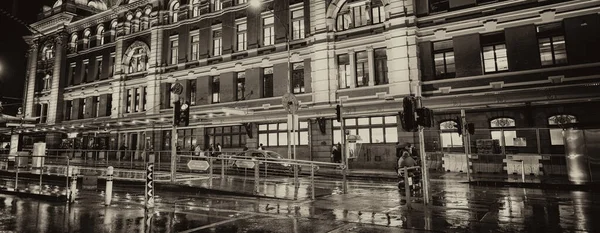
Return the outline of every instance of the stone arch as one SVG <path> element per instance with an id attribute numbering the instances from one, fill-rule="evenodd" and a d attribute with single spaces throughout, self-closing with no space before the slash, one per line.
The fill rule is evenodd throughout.
<path id="1" fill-rule="evenodd" d="M 149 46 L 144 42 L 140 41 L 135 41 L 134 43 L 130 45 L 124 54 L 122 60 L 122 68 L 125 72 L 126 73 L 133 73 L 131 72 L 130 71 L 130 66 L 132 62 L 132 57 L 136 56 L 136 52 L 140 51 L 139 48 L 143 54 L 142 54 L 144 62 L 144 66 L 143 70 L 147 70 L 148 62 L 149 58 L 150 50 Z M 137 70 L 136 72 L 140 71 L 141 70 Z"/>
<path id="2" fill-rule="evenodd" d="M 327 6 L 326 15 L 326 24 L 330 31 L 335 29 L 336 20 L 338 13 L 341 9 L 348 1 L 349 0 L 334 0 Z M 381 0 L 386 12 L 386 15 L 389 14 L 389 8 L 390 2 L 393 0 Z"/>

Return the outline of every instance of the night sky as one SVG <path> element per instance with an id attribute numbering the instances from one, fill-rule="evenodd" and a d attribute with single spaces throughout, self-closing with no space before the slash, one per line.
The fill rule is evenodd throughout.
<path id="1" fill-rule="evenodd" d="M 22 37 L 26 35 L 31 35 L 28 29 L 23 25 L 10 18 L 4 14 L 0 12 L 0 28 L 3 32 L 0 38 L 0 95 L 4 104 L 5 104 L 5 113 L 15 114 L 17 106 L 10 103 L 22 103 L 21 100 L 7 99 L 4 97 L 17 98 L 22 98 L 24 91 L 24 84 L 26 69 L 26 59 L 25 54 L 27 50 L 27 44 L 23 41 Z M 53 0 L 0 0 L 0 8 L 12 14 L 23 21 L 31 24 L 37 20 L 37 15 L 41 10 L 43 5 L 53 5 Z M 11 104 L 11 106 L 6 106 L 7 104 Z"/>

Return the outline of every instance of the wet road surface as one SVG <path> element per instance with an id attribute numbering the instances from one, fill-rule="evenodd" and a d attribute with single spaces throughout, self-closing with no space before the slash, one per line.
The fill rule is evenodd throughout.
<path id="1" fill-rule="evenodd" d="M 341 182 L 321 180 L 317 184 L 319 188 L 331 190 L 331 195 L 320 196 L 315 200 L 296 200 L 246 198 L 227 196 L 199 195 L 187 195 L 156 190 L 157 204 L 153 210 L 146 212 L 143 207 L 143 190 L 136 188 L 116 188 L 113 203 L 108 207 L 103 206 L 104 192 L 81 191 L 78 201 L 70 206 L 60 203 L 51 203 L 0 194 L 0 232 L 215 232 L 308 232 L 312 233 L 329 232 L 596 232 L 600 231 L 600 221 L 593 220 L 600 212 L 600 195 L 586 192 L 548 191 L 533 189 L 476 187 L 450 180 L 432 181 L 432 205 L 426 207 L 418 203 L 412 203 L 410 210 L 394 183 L 354 181 L 350 183 L 348 194 L 341 194 Z"/>

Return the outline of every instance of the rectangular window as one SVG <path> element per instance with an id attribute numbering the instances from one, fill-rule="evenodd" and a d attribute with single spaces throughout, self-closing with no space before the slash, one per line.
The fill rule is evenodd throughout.
<path id="1" fill-rule="evenodd" d="M 453 40 L 446 40 L 444 41 L 434 42 L 433 45 L 434 63 L 435 67 L 436 77 L 441 78 L 450 78 L 455 77 L 455 63 L 453 47 Z"/>
<path id="2" fill-rule="evenodd" d="M 558 23 L 547 24 L 538 26 L 537 29 L 538 41 L 542 66 L 548 66 L 568 64 L 565 42 L 564 31 L 563 33 L 562 23 L 558 22 Z"/>
<path id="3" fill-rule="evenodd" d="M 267 67 L 269 68 L 263 68 L 263 93 L 262 97 L 273 97 L 273 68 L 271 67 Z"/>
<path id="4" fill-rule="evenodd" d="M 358 52 L 355 54 L 356 60 L 355 66 L 356 80 L 356 85 L 357 87 L 368 86 L 369 82 L 369 77 L 368 60 L 368 56 L 366 51 L 360 51 L 362 52 Z"/>
<path id="5" fill-rule="evenodd" d="M 241 100 L 245 100 L 245 72 L 238 72 L 237 75 L 237 94 L 236 98 L 238 101 Z"/>
<path id="6" fill-rule="evenodd" d="M 376 4 L 378 5 L 373 5 L 371 9 L 372 15 L 372 24 L 376 24 L 384 22 L 385 18 L 385 15 L 384 8 L 381 4 L 381 2 L 380 2 Z"/>
<path id="7" fill-rule="evenodd" d="M 172 100 L 171 99 L 171 89 L 173 86 L 173 84 L 168 82 L 166 91 L 165 95 L 167 96 L 167 101 L 169 105 L 169 108 L 173 108 L 174 106 L 174 104 Z"/>
<path id="8" fill-rule="evenodd" d="M 386 48 L 379 48 L 374 50 L 375 73 L 375 85 L 379 85 L 388 84 L 388 75 L 387 57 Z"/>
<path id="9" fill-rule="evenodd" d="M 199 59 L 199 45 L 200 43 L 199 38 L 199 34 L 196 33 L 191 36 L 191 60 L 195 61 Z"/>
<path id="10" fill-rule="evenodd" d="M 106 116 L 111 116 L 112 114 L 112 94 L 108 94 L 107 99 Z"/>
<path id="11" fill-rule="evenodd" d="M 442 147 L 445 148 L 458 147 L 462 147 L 463 145 L 462 137 L 456 132 L 443 132 L 441 133 L 441 137 Z"/>
<path id="12" fill-rule="evenodd" d="M 213 76 L 212 78 L 211 87 L 212 99 L 212 103 L 220 103 L 220 81 L 218 76 Z"/>
<path id="13" fill-rule="evenodd" d="M 288 127 L 287 123 L 271 123 L 269 124 L 259 124 L 258 137 L 259 144 L 261 143 L 265 146 L 288 146 Z M 296 127 L 295 144 L 298 145 L 308 145 L 308 122 L 300 121 Z M 290 136 L 290 141 L 294 140 L 294 136 Z"/>
<path id="14" fill-rule="evenodd" d="M 353 135 L 358 135 L 362 138 L 362 143 L 394 143 L 398 142 L 397 117 L 395 116 L 380 116 L 376 117 L 347 118 L 345 118 L 346 129 Z M 332 143 L 336 144 L 341 141 L 341 124 L 335 120 L 333 120 L 333 139 Z"/>
<path id="15" fill-rule="evenodd" d="M 83 63 L 83 74 L 82 83 L 83 83 L 87 82 L 89 70 L 89 60 L 84 60 Z"/>
<path id="16" fill-rule="evenodd" d="M 367 25 L 369 20 L 369 14 L 367 10 L 367 6 L 363 4 L 360 4 L 362 5 L 352 7 L 351 12 L 353 16 L 353 23 L 354 23 L 353 27 L 359 27 Z"/>
<path id="17" fill-rule="evenodd" d="M 294 40 L 301 39 L 305 38 L 305 33 L 304 12 L 304 8 L 300 8 L 295 10 L 294 9 L 291 13 L 292 31 L 292 39 Z"/>
<path id="18" fill-rule="evenodd" d="M 440 12 L 448 11 L 449 9 L 449 1 L 447 0 L 430 0 L 429 3 L 429 11 L 433 13 Z"/>
<path id="19" fill-rule="evenodd" d="M 273 45 L 275 41 L 274 42 L 275 37 L 274 30 L 274 16 L 270 15 L 272 16 L 267 16 L 263 18 L 263 44 L 264 46 Z"/>
<path id="20" fill-rule="evenodd" d="M 247 25 L 245 21 L 240 23 L 239 22 L 236 26 L 237 34 L 237 44 L 236 51 L 245 51 L 247 48 Z"/>
<path id="21" fill-rule="evenodd" d="M 305 93 L 304 74 L 304 65 L 303 61 L 298 63 L 293 63 L 292 66 L 292 91 L 294 94 Z"/>
<path id="22" fill-rule="evenodd" d="M 172 65 L 173 64 L 177 64 L 178 62 L 178 44 L 179 46 L 178 40 L 178 36 L 176 35 L 170 38 L 171 57 L 170 61 Z"/>
<path id="23" fill-rule="evenodd" d="M 345 89 L 350 87 L 351 71 L 349 56 L 348 54 L 344 54 L 342 55 L 338 55 L 337 59 L 338 67 L 338 71 L 339 89 Z"/>
<path id="24" fill-rule="evenodd" d="M 116 63 L 116 57 L 115 53 L 111 53 L 110 58 L 110 63 L 112 67 L 112 72 L 110 76 L 114 76 L 114 75 L 116 71 L 116 66 L 115 61 Z"/>
<path id="25" fill-rule="evenodd" d="M 74 85 L 76 76 L 76 63 L 71 63 L 70 66 L 70 71 L 69 84 L 70 86 Z"/>
<path id="26" fill-rule="evenodd" d="M 127 91 L 126 108 L 126 113 L 131 113 L 132 109 L 132 105 L 131 107 L 132 101 L 132 89 L 128 89 Z"/>
<path id="27" fill-rule="evenodd" d="M 96 64 L 97 69 L 96 80 L 100 80 L 102 76 L 103 66 L 102 68 L 103 64 L 102 58 L 101 56 L 96 58 L 97 63 Z"/>
<path id="28" fill-rule="evenodd" d="M 226 127 L 210 128 L 206 128 L 205 135 L 208 140 L 205 144 L 208 145 L 212 144 L 216 146 L 216 143 L 221 143 L 222 148 L 238 148 L 246 146 L 246 134 L 245 127 L 241 126 L 228 126 Z"/>
<path id="29" fill-rule="evenodd" d="M 143 107 L 142 111 L 146 111 L 147 109 L 147 87 L 143 87 L 142 95 L 143 99 L 142 104 Z"/>
<path id="30" fill-rule="evenodd" d="M 216 29 L 218 30 L 213 30 L 213 56 L 221 56 L 222 52 L 222 33 L 220 29 Z"/>
<path id="31" fill-rule="evenodd" d="M 515 146 L 514 141 L 515 138 L 517 137 L 516 132 L 517 131 L 511 130 L 505 130 L 503 131 L 504 135 L 505 146 Z M 491 134 L 492 139 L 495 139 L 500 141 L 500 146 L 502 146 L 502 131 L 492 131 Z"/>
<path id="32" fill-rule="evenodd" d="M 100 117 L 99 106 L 100 108 L 100 101 L 98 96 L 94 96 L 92 99 L 93 103 L 92 113 L 91 115 L 96 118 Z"/>
<path id="33" fill-rule="evenodd" d="M 190 91 L 190 105 L 192 106 L 196 105 L 197 86 L 197 84 L 196 80 L 191 80 L 189 81 Z"/>
<path id="34" fill-rule="evenodd" d="M 504 33 L 495 33 L 493 34 L 485 35 L 481 37 L 483 56 L 484 70 L 486 73 L 490 73 L 508 70 L 508 65 L 506 47 L 504 40 Z"/>
<path id="35" fill-rule="evenodd" d="M 84 119 L 85 117 L 86 107 L 86 103 L 87 99 L 85 98 L 81 99 L 80 100 L 80 110 L 78 114 L 78 119 Z"/>
<path id="36" fill-rule="evenodd" d="M 47 123 L 48 114 L 48 110 L 49 104 L 42 104 L 42 108 L 41 123 Z"/>
<path id="37" fill-rule="evenodd" d="M 222 5 L 221 0 L 211 0 L 211 12 L 214 12 L 222 10 Z"/>
<path id="38" fill-rule="evenodd" d="M 68 100 L 67 102 L 66 100 L 66 110 L 64 118 L 66 120 L 71 120 L 71 118 L 73 110 L 73 102 L 72 100 Z"/>
<path id="39" fill-rule="evenodd" d="M 136 88 L 135 91 L 135 99 L 134 106 L 135 112 L 140 112 L 141 90 L 142 92 L 141 88 Z"/>

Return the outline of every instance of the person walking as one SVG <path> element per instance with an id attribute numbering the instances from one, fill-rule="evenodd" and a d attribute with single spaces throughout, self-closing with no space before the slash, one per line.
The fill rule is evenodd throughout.
<path id="1" fill-rule="evenodd" d="M 332 153 L 333 162 L 336 163 L 341 163 L 342 161 L 341 148 L 338 143 L 338 145 L 334 145 Z"/>
<path id="2" fill-rule="evenodd" d="M 256 149 L 261 150 L 265 150 L 265 149 L 262 143 L 260 143 L 259 147 Z"/>
<path id="3" fill-rule="evenodd" d="M 202 150 L 201 146 L 200 146 L 198 143 L 194 149 L 194 152 L 196 156 L 201 156 Z"/>

